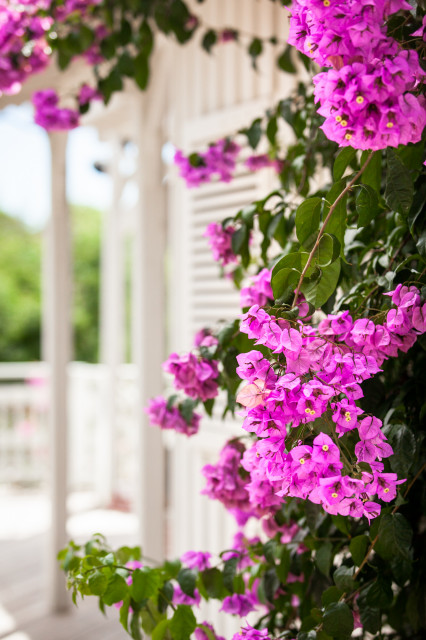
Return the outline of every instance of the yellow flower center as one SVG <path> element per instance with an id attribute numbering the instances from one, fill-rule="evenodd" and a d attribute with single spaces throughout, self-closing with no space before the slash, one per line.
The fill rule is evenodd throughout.
<path id="1" fill-rule="evenodd" d="M 342 116 L 338 115 L 335 117 L 335 119 L 337 122 L 341 122 L 342 120 Z"/>
<path id="2" fill-rule="evenodd" d="M 345 136 L 346 141 L 347 140 L 350 140 L 352 138 L 352 134 L 347 133 Z"/>
<path id="3" fill-rule="evenodd" d="M 342 127 L 346 127 L 348 123 L 347 122 L 346 120 L 342 119 L 340 122 L 340 123 Z"/>
<path id="4" fill-rule="evenodd" d="M 310 414 L 311 412 L 311 411 L 308 407 L 305 409 L 305 413 Z"/>
<path id="5" fill-rule="evenodd" d="M 324 0 L 323 3 L 323 4 L 325 7 L 329 7 L 331 3 L 330 0 Z"/>
<path id="6" fill-rule="evenodd" d="M 386 128 L 392 128 L 394 126 L 393 122 L 389 122 L 391 121 L 387 122 L 386 126 L 388 127 Z"/>
<path id="7" fill-rule="evenodd" d="M 351 419 L 351 415 L 349 411 L 346 411 L 344 415 L 345 415 L 345 419 L 348 423 Z M 347 138 L 348 133 L 345 137 Z"/>
<path id="8" fill-rule="evenodd" d="M 357 95 L 356 101 L 358 104 L 362 104 L 364 101 L 364 97 L 360 95 L 358 97 Z"/>
<path id="9" fill-rule="evenodd" d="M 335 492 L 334 492 L 331 494 L 332 498 L 337 498 L 338 496 L 339 495 Z"/>
<path id="10" fill-rule="evenodd" d="M 305 462 L 304 458 L 301 458 L 299 461 L 301 465 L 302 463 L 302 466 Z"/>
<path id="11" fill-rule="evenodd" d="M 391 490 L 389 488 L 385 488 L 384 491 L 384 493 L 387 493 Z"/>
<path id="12" fill-rule="evenodd" d="M 323 452 L 324 450 L 325 452 L 329 450 L 329 446 L 327 445 L 323 445 L 322 448 Z"/>
<path id="13" fill-rule="evenodd" d="M 315 415 L 315 410 L 311 409 L 310 412 L 311 415 Z"/>

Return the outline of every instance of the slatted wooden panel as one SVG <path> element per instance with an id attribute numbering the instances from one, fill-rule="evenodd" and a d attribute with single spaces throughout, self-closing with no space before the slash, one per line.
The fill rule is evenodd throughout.
<path id="1" fill-rule="evenodd" d="M 233 215 L 240 209 L 263 195 L 272 185 L 272 174 L 267 171 L 254 174 L 240 167 L 233 182 L 209 184 L 182 194 L 184 205 L 179 212 L 179 224 L 174 238 L 175 256 L 170 274 L 173 291 L 178 292 L 176 313 L 172 313 L 173 324 L 176 317 L 180 317 L 180 333 L 173 331 L 176 347 L 180 351 L 191 348 L 195 332 L 205 326 L 214 327 L 221 321 L 233 319 L 240 313 L 239 294 L 230 280 L 220 278 L 219 266 L 213 260 L 212 253 L 204 233 L 207 225 Z M 170 551 L 172 555 L 179 555 L 188 549 L 207 550 L 217 553 L 231 546 L 237 528 L 234 520 L 219 503 L 200 494 L 206 482 L 200 471 L 204 465 L 216 463 L 219 452 L 226 440 L 241 432 L 241 421 L 229 419 L 224 423 L 220 418 L 225 403 L 219 398 L 213 419 L 204 418 L 201 433 L 188 440 L 178 436 L 168 439 L 171 463 L 170 530 Z M 205 145 L 211 140 L 225 135 L 232 130 L 226 127 L 237 113 L 231 111 L 226 118 L 226 113 L 217 114 L 216 123 L 210 117 L 202 117 L 187 124 L 187 149 L 195 149 Z M 207 619 L 213 620 L 219 631 L 229 637 L 239 629 L 238 622 L 218 614 L 215 604 L 202 608 L 202 615 Z"/>

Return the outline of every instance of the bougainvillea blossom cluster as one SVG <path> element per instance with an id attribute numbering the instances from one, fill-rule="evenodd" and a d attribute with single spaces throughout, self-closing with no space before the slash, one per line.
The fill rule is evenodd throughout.
<path id="1" fill-rule="evenodd" d="M 380 0 L 358 2 L 354 0 L 293 0 L 291 11 L 289 42 L 320 65 L 333 68 L 314 77 L 316 101 L 320 103 L 319 113 L 326 118 L 322 127 L 328 138 L 335 141 L 341 146 L 375 150 L 419 141 L 426 122 L 425 102 L 423 97 L 416 94 L 419 83 L 424 79 L 424 73 L 420 67 L 418 54 L 414 49 L 404 50 L 396 40 L 387 34 L 386 21 L 390 15 L 401 10 L 411 11 L 411 5 L 403 0 L 391 2 Z"/>
<path id="2" fill-rule="evenodd" d="M 235 176 L 237 165 L 242 149 L 237 143 L 229 139 L 222 139 L 210 145 L 207 151 L 194 153 L 187 156 L 180 150 L 175 151 L 174 162 L 178 168 L 180 176 L 185 180 L 187 187 L 192 188 L 208 183 L 215 179 L 224 182 L 230 182 Z M 273 168 L 276 173 L 280 173 L 284 166 L 285 162 L 277 158 L 271 158 L 267 153 L 262 154 L 252 154 L 243 161 L 244 166 L 253 172 L 266 168 Z"/>
<path id="3" fill-rule="evenodd" d="M 164 364 L 164 370 L 174 376 L 174 384 L 175 388 L 182 391 L 191 398 L 199 399 L 204 402 L 217 396 L 218 394 L 218 384 L 217 379 L 219 374 L 217 361 L 202 358 L 193 353 L 180 355 L 176 353 L 172 353 Z"/>
<path id="4" fill-rule="evenodd" d="M 213 177 L 225 182 L 231 182 L 236 166 L 237 157 L 240 151 L 240 146 L 235 142 L 225 138 L 211 144 L 206 151 L 191 155 L 187 157 L 179 150 L 177 150 L 174 157 L 174 161 L 180 172 L 180 176 L 184 178 L 188 187 L 197 187 L 202 184 L 210 182 Z"/>
<path id="5" fill-rule="evenodd" d="M 271 285 L 271 277 L 272 273 L 271 270 L 264 268 L 255 276 L 251 277 L 249 285 L 241 289 L 240 294 L 240 304 L 241 308 L 251 307 L 256 304 L 262 307 L 273 302 L 274 297 Z"/>
<path id="6" fill-rule="evenodd" d="M 48 89 L 34 92 L 32 99 L 35 110 L 35 122 L 44 128 L 49 131 L 54 131 L 69 130 L 75 128 L 79 125 L 79 112 L 74 109 L 59 107 L 59 97 L 54 89 Z"/>
<path id="7" fill-rule="evenodd" d="M 86 17 L 93 7 L 100 4 L 100 0 L 65 0 L 61 6 L 53 6 L 51 0 L 19 0 L 12 2 L 5 0 L 0 0 L 0 91 L 7 94 L 16 93 L 20 90 L 22 83 L 30 76 L 45 69 L 50 62 L 52 51 L 47 41 L 47 36 L 54 23 L 65 23 L 69 16 L 73 19 Z M 70 121 L 70 128 L 75 125 Z M 51 15 L 45 15 L 48 10 Z M 62 124 L 66 122 L 65 118 Z"/>
<path id="8" fill-rule="evenodd" d="M 275 493 L 281 486 L 272 482 L 246 456 L 245 446 L 238 439 L 227 443 L 221 452 L 217 464 L 204 466 L 202 472 L 207 481 L 202 493 L 220 502 L 233 514 L 240 525 L 244 524 L 248 518 L 252 516 L 260 518 L 269 514 L 278 508 L 282 501 Z M 248 472 L 249 468 L 253 473 Z"/>
<path id="9" fill-rule="evenodd" d="M 204 235 L 207 239 L 212 251 L 213 259 L 223 267 L 229 264 L 238 262 L 238 258 L 234 253 L 232 247 L 232 237 L 235 231 L 235 227 L 231 225 L 224 227 L 219 223 L 210 223 L 205 230 Z"/>
<path id="10" fill-rule="evenodd" d="M 46 2 L 12 3 L 5 0 L 1 0 L 0 5 L 0 93 L 12 94 L 19 92 L 22 83 L 31 75 L 44 69 L 48 64 L 51 51 L 47 44 L 45 36 L 54 20 L 50 17 L 36 15 L 38 10 L 47 8 Z"/>
<path id="11" fill-rule="evenodd" d="M 246 407 L 243 428 L 258 438 L 244 454 L 242 466 L 251 474 L 244 487 L 254 504 L 267 506 L 265 500 L 271 500 L 266 488 L 274 487 L 274 498 L 290 496 L 308 499 L 323 506 L 328 513 L 373 518 L 380 514 L 381 506 L 372 499 L 376 496 L 387 503 L 395 498 L 397 485 L 405 480 L 385 471 L 382 460 L 392 455 L 393 451 L 382 430 L 382 423 L 378 418 L 364 413 L 356 403 L 363 395 L 361 383 L 378 373 L 384 360 L 407 351 L 421 334 L 426 333 L 426 304 L 422 304 L 419 291 L 415 286 L 399 286 L 389 294 L 394 306 L 385 314 L 382 323 L 363 318 L 354 321 L 347 311 L 326 317 L 317 328 L 275 317 L 255 304 L 242 318 L 241 331 L 272 351 L 269 359 L 256 350 L 238 355 L 237 375 L 248 383 L 237 396 L 237 400 Z M 350 460 L 340 445 L 340 439 L 349 432 L 357 433 L 354 460 Z M 220 491 L 221 486 L 226 484 L 222 478 L 213 486 L 208 484 L 207 492 L 227 503 Z M 301 427 L 299 440 L 287 451 L 287 439 L 295 427 Z M 316 433 L 314 423 L 318 418 L 322 419 Z M 368 463 L 367 469 L 359 463 Z"/>
<path id="12" fill-rule="evenodd" d="M 158 426 L 164 430 L 173 430 L 188 436 L 195 435 L 198 431 L 201 418 L 200 414 L 193 412 L 190 422 L 187 421 L 176 406 L 169 407 L 165 398 L 160 396 L 151 399 L 146 410 L 148 414 L 151 424 Z"/>

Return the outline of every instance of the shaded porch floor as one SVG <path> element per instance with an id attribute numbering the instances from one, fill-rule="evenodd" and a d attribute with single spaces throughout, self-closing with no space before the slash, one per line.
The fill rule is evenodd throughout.
<path id="1" fill-rule="evenodd" d="M 96 598 L 89 598 L 79 603 L 78 610 L 71 603 L 69 613 L 58 615 L 48 614 L 46 598 L 46 556 L 48 549 L 48 498 L 41 494 L 17 494 L 0 494 L 0 640 L 123 640 L 129 637 L 118 623 L 118 610 L 111 608 L 106 619 L 99 610 Z M 123 544 L 137 544 L 136 531 L 136 516 L 126 513 L 88 508 L 87 497 L 76 497 L 68 527 L 70 534 L 77 542 L 89 538 L 92 533 L 99 531 L 106 534 L 111 546 Z"/>

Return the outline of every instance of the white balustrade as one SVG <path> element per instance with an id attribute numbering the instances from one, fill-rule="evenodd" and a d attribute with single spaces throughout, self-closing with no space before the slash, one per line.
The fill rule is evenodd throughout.
<path id="1" fill-rule="evenodd" d="M 137 441 L 137 413 L 142 410 L 137 405 L 137 371 L 135 366 L 127 364 L 119 366 L 115 387 L 117 398 L 117 411 L 113 434 L 115 455 L 113 469 L 103 456 L 107 419 L 108 369 L 103 365 L 74 362 L 69 365 L 68 373 L 69 395 L 69 418 L 70 424 L 68 454 L 69 465 L 68 490 L 86 490 L 94 493 L 100 504 L 111 500 L 113 496 L 106 496 L 104 491 L 105 477 L 110 474 L 113 479 L 113 491 L 133 502 L 137 473 L 136 445 Z M 48 366 L 44 363 L 1 363 L 0 368 L 0 485 L 15 485 L 21 487 L 45 487 L 48 480 L 48 409 Z"/>

